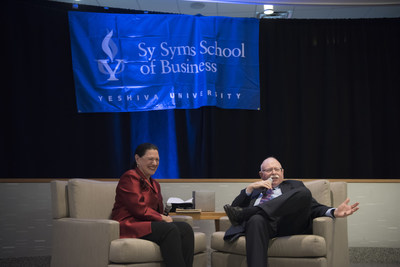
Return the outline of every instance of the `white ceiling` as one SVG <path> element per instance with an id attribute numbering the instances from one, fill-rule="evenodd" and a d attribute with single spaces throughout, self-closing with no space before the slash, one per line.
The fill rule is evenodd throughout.
<path id="1" fill-rule="evenodd" d="M 387 18 L 400 17 L 400 0 L 300 0 L 284 1 L 248 0 L 210 0 L 206 1 L 194 0 L 79 0 L 51 0 L 54 1 L 65 2 L 79 5 L 87 5 L 114 8 L 121 8 L 137 10 L 153 11 L 194 15 L 200 14 L 204 16 L 254 17 L 260 17 L 263 11 L 263 4 L 274 4 L 274 8 L 275 14 L 270 17 L 275 18 L 281 15 L 286 18 L 301 19 L 315 19 L 322 18 L 329 19 L 340 18 L 344 19 L 349 18 Z"/>

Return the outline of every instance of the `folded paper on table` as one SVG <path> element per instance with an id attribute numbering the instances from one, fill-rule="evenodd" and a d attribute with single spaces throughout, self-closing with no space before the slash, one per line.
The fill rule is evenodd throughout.
<path id="1" fill-rule="evenodd" d="M 178 209 L 192 209 L 193 207 L 192 198 L 185 201 L 179 198 L 175 197 L 171 197 L 167 200 L 167 204 L 171 205 L 171 209 L 170 212 L 174 212 Z"/>

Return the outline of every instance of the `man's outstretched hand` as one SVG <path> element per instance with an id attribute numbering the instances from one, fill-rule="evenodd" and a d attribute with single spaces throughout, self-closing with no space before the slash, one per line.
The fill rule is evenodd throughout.
<path id="1" fill-rule="evenodd" d="M 346 217 L 352 214 L 358 210 L 359 209 L 358 207 L 359 203 L 357 202 L 351 205 L 347 204 L 351 201 L 350 200 L 348 197 L 344 202 L 337 207 L 334 212 L 334 216 L 337 218 L 344 217 Z"/>

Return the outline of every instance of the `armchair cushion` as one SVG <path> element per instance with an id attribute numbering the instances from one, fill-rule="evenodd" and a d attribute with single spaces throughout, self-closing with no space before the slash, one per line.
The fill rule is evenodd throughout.
<path id="1" fill-rule="evenodd" d="M 146 240 L 135 238 L 125 238 L 121 239 L 116 239 L 111 242 L 110 250 L 110 254 L 109 258 L 111 262 L 118 263 L 128 263 L 126 262 L 135 263 L 144 262 L 161 261 L 163 260 L 161 254 L 160 249 L 158 245 L 152 242 Z M 195 239 L 194 254 L 200 253 L 206 251 L 206 238 L 205 233 L 195 232 Z"/>
<path id="2" fill-rule="evenodd" d="M 270 241 L 269 246 L 268 255 L 272 257 L 321 257 L 326 256 L 326 245 L 325 240 L 323 237 L 315 235 L 293 235 L 295 236 L 290 236 L 275 238 Z M 211 241 L 211 248 L 223 252 L 242 255 L 246 255 L 246 250 L 245 237 L 243 236 L 239 238 L 236 242 L 231 243 L 223 241 L 224 232 L 216 232 L 212 234 Z"/>
<path id="3" fill-rule="evenodd" d="M 314 199 L 321 204 L 328 206 L 331 206 L 330 184 L 331 183 L 327 180 L 316 180 L 314 181 L 309 181 L 304 183 L 306 187 L 310 190 Z"/>
<path id="4" fill-rule="evenodd" d="M 277 238 L 271 239 L 269 246 L 268 254 L 273 257 L 286 257 L 290 258 L 293 257 L 323 257 L 327 255 L 325 239 L 323 237 L 315 235 L 294 235 L 292 236 L 288 236 Z"/>
<path id="5" fill-rule="evenodd" d="M 122 239 L 116 239 L 111 242 L 109 260 L 115 263 L 119 263 L 150 262 L 157 261 L 161 262 L 163 260 L 161 254 L 159 246 L 155 243 L 147 240 L 135 238 L 124 238 Z"/>
<path id="6" fill-rule="evenodd" d="M 118 183 L 112 182 L 103 182 L 84 179 L 71 179 L 68 183 L 68 193 L 70 217 L 75 218 L 84 218 L 97 219 L 110 218 L 115 199 L 115 190 Z"/>

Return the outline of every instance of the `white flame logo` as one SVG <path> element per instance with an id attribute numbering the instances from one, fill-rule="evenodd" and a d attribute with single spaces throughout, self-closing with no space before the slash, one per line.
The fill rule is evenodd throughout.
<path id="1" fill-rule="evenodd" d="M 121 73 L 124 69 L 124 65 L 125 61 L 122 59 L 115 59 L 116 63 L 115 64 L 114 59 L 118 51 L 118 48 L 111 38 L 112 38 L 113 33 L 113 29 L 111 32 L 106 35 L 102 42 L 102 49 L 109 59 L 101 59 L 97 60 L 98 62 L 98 67 L 100 72 L 104 74 L 109 74 L 109 78 L 107 80 L 111 81 L 115 81 L 120 80 L 114 75 Z M 111 67 L 110 65 L 109 63 L 111 63 Z M 111 68 L 114 67 L 114 69 Z"/>
<path id="2" fill-rule="evenodd" d="M 118 49 L 117 47 L 111 38 L 113 34 L 113 29 L 111 32 L 106 35 L 102 42 L 102 48 L 105 53 L 111 60 L 112 63 L 114 59 L 114 58 L 118 51 Z"/>

